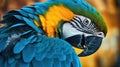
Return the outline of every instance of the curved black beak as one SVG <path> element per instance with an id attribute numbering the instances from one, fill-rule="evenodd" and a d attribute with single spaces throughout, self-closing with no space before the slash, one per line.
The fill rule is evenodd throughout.
<path id="1" fill-rule="evenodd" d="M 95 36 L 89 36 L 85 38 L 85 47 L 83 52 L 82 52 L 78 55 L 79 57 L 86 56 L 90 55 L 94 53 L 100 48 L 102 41 L 103 38 Z"/>
<path id="2" fill-rule="evenodd" d="M 79 57 L 86 56 L 90 55 L 94 53 L 98 50 L 101 45 L 102 41 L 103 38 L 101 37 L 93 36 L 89 36 L 85 37 L 84 35 L 77 35 L 70 37 L 66 39 L 65 40 L 71 44 L 73 46 L 84 50 L 79 54 L 78 55 Z"/>

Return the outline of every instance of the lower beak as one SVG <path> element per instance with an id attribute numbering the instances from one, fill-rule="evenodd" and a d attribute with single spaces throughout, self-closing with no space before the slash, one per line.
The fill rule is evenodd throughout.
<path id="1" fill-rule="evenodd" d="M 96 52 L 99 48 L 101 46 L 102 40 L 104 38 L 95 36 L 89 36 L 85 37 L 84 35 L 77 35 L 70 37 L 66 39 L 65 40 L 71 44 L 73 46 L 84 50 L 78 55 L 79 57 L 83 56 L 87 56 L 92 54 Z"/>

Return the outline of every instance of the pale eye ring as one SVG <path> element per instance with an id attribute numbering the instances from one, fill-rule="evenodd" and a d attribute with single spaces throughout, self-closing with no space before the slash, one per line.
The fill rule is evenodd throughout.
<path id="1" fill-rule="evenodd" d="M 84 19 L 83 22 L 84 25 L 89 25 L 90 23 L 88 19 Z"/>

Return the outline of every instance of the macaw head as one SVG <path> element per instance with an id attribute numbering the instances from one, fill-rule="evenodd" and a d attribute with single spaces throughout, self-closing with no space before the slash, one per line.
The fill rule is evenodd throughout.
<path id="1" fill-rule="evenodd" d="M 107 31 L 107 28 L 105 23 L 102 17 L 98 11 L 93 7 L 83 0 L 48 0 L 50 1 L 47 1 L 51 3 L 50 7 L 53 7 L 54 10 L 52 11 L 51 9 L 47 11 L 52 12 L 54 12 L 53 16 L 51 16 L 51 18 L 55 16 L 56 14 L 58 17 L 59 18 L 63 19 L 58 21 L 62 22 L 64 23 L 62 23 L 58 26 L 59 28 L 58 27 L 59 36 L 60 38 L 65 40 L 71 44 L 71 45 L 80 49 L 84 49 L 83 50 L 79 55 L 80 56 L 87 56 L 92 54 L 97 51 L 101 44 L 103 39 L 106 35 Z M 58 11 L 60 15 L 61 16 L 58 16 L 57 11 L 58 9 Z M 55 19 L 57 18 L 52 18 Z"/>
<path id="2" fill-rule="evenodd" d="M 81 49 L 85 50 L 83 52 L 78 55 L 80 56 L 87 56 L 92 54 L 97 51 L 101 44 L 103 39 L 104 38 L 106 34 L 102 31 L 100 31 L 100 30 L 93 22 L 93 21 L 86 17 L 78 15 L 75 15 L 74 19 L 71 20 L 70 23 L 64 23 L 62 27 L 62 38 L 64 39 L 71 44 L 71 45 L 80 49 Z"/>

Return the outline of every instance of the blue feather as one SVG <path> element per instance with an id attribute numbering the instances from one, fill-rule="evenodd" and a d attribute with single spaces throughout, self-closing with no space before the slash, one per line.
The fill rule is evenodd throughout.
<path id="1" fill-rule="evenodd" d="M 42 13 L 42 12 L 39 6 L 35 6 L 36 12 L 38 16 L 40 13 Z"/>
<path id="2" fill-rule="evenodd" d="M 41 42 L 43 40 L 41 39 L 45 37 L 43 36 L 42 35 L 38 33 L 38 38 L 37 42 Z"/>
<path id="3" fill-rule="evenodd" d="M 38 15 L 39 15 L 40 11 L 39 13 L 36 9 L 35 14 Z"/>
<path id="4" fill-rule="evenodd" d="M 19 24 L 15 24 L 10 27 L 11 28 L 21 26 L 26 25 L 23 23 L 17 23 Z"/>
<path id="5" fill-rule="evenodd" d="M 5 66 L 3 66 L 4 62 L 4 59 L 1 55 L 0 57 L 0 66 L 3 67 Z"/>
<path id="6" fill-rule="evenodd" d="M 16 67 L 16 63 L 18 61 L 13 62 L 15 63 L 8 64 L 10 65 L 7 67 Z"/>
<path id="7" fill-rule="evenodd" d="M 22 10 L 29 13 L 34 14 L 34 10 L 30 8 L 24 8 L 26 7 L 20 9 Z"/>
<path id="8" fill-rule="evenodd" d="M 20 9 L 21 10 L 17 10 L 20 14 L 27 17 L 28 15 L 28 13 Z"/>
<path id="9" fill-rule="evenodd" d="M 29 41 L 26 40 L 28 39 L 24 39 L 22 40 L 16 44 L 13 50 L 14 53 L 16 54 L 20 53 L 29 42 Z"/>
<path id="10" fill-rule="evenodd" d="M 41 61 L 34 60 L 32 61 L 33 67 L 56 67 L 58 66 L 54 66 L 55 61 L 54 63 L 53 59 L 47 58 L 46 58 Z M 41 66 L 38 66 L 39 65 Z"/>
<path id="11" fill-rule="evenodd" d="M 23 17 L 24 21 L 30 26 L 38 32 L 41 33 L 43 33 L 43 31 L 42 31 L 35 25 L 33 21 L 27 18 Z"/>
<path id="12" fill-rule="evenodd" d="M 11 67 L 16 67 L 16 62 L 18 62 L 14 59 L 16 58 L 11 57 L 13 58 L 9 57 L 8 60 L 8 66 Z"/>
<path id="13" fill-rule="evenodd" d="M 5 37 L 6 38 L 1 38 L 0 43 L 0 52 L 4 50 L 7 46 L 6 43 L 7 45 L 7 38 Z M 3 35 L 2 37 L 4 37 Z"/>
<path id="14" fill-rule="evenodd" d="M 39 61 L 33 60 L 32 62 L 32 66 L 35 67 L 40 67 L 39 64 L 41 63 Z"/>
<path id="15" fill-rule="evenodd" d="M 36 37 L 32 39 L 30 43 L 34 43 L 39 39 Z"/>
<path id="16" fill-rule="evenodd" d="M 57 59 L 54 59 L 53 67 L 63 67 L 61 66 L 62 64 L 60 63 L 62 62 Z"/>
<path id="17" fill-rule="evenodd" d="M 39 17 L 40 16 L 35 15 L 33 16 L 36 21 L 37 19 L 37 22 L 40 22 Z"/>
<path id="18" fill-rule="evenodd" d="M 7 61 L 7 58 L 4 62 L 3 67 L 8 67 L 9 65 Z"/>
<path id="19" fill-rule="evenodd" d="M 30 63 L 33 58 L 35 54 L 35 48 L 32 46 L 28 46 L 23 50 L 22 54 L 24 62 L 27 62 L 28 63 L 29 61 Z"/>
<path id="20" fill-rule="evenodd" d="M 19 23 L 15 24 L 9 27 L 2 30 L 1 29 L 1 33 L 2 33 L 11 29 L 12 28 L 23 26 L 26 24 L 23 23 Z"/>
<path id="21" fill-rule="evenodd" d="M 35 55 L 35 59 L 38 61 L 41 61 L 45 58 L 46 54 L 45 52 L 38 52 L 40 53 Z"/>
<path id="22" fill-rule="evenodd" d="M 44 63 L 44 67 L 53 67 L 53 59 L 49 59 L 49 57 L 47 60 L 47 58 L 43 60 L 42 63 L 43 65 Z"/>
<path id="23" fill-rule="evenodd" d="M 66 59 L 66 58 L 65 54 L 58 54 L 54 55 L 54 58 L 58 58 L 60 62 L 61 61 L 65 61 Z M 58 51 L 58 53 L 59 53 L 59 52 Z"/>
<path id="24" fill-rule="evenodd" d="M 16 67 L 30 67 L 29 63 L 26 63 L 21 60 L 20 60 L 16 63 Z"/>
<path id="25" fill-rule="evenodd" d="M 61 63 L 61 67 L 67 67 L 66 61 L 62 61 Z"/>
<path id="26" fill-rule="evenodd" d="M 53 62 L 54 64 L 53 59 L 46 58 L 41 61 L 39 61 L 40 63 L 39 62 L 40 66 L 41 67 L 53 67 Z"/>
<path id="27" fill-rule="evenodd" d="M 42 14 L 45 14 L 49 7 L 48 7 L 48 4 L 47 3 L 39 3 L 40 4 L 35 7 L 36 11 L 40 14 L 42 15 Z M 37 4 L 37 3 L 36 3 Z M 41 5 L 40 5 L 41 4 Z"/>
<path id="28" fill-rule="evenodd" d="M 29 13 L 28 16 L 33 19 L 34 19 L 34 15 Z"/>
<path id="29" fill-rule="evenodd" d="M 21 58 L 21 54 L 17 54 L 13 57 L 17 60 Z"/>
<path id="30" fill-rule="evenodd" d="M 72 55 L 73 59 L 72 64 L 73 67 L 82 67 L 79 60 L 77 55 L 74 53 Z"/>
<path id="31" fill-rule="evenodd" d="M 20 20 L 23 20 L 23 16 L 18 15 L 14 15 L 14 17 Z"/>
<path id="32" fill-rule="evenodd" d="M 32 32 L 32 30 L 28 30 L 30 31 L 27 31 L 21 34 L 21 36 L 28 34 L 31 32 Z"/>
<path id="33" fill-rule="evenodd" d="M 72 55 L 73 54 L 70 54 L 65 56 L 67 57 L 65 61 L 62 62 L 65 64 L 62 64 L 66 67 L 74 67 L 72 66 L 71 65 L 73 60 Z"/>
<path id="34" fill-rule="evenodd" d="M 72 54 L 68 54 L 66 55 L 66 59 L 68 62 L 72 62 L 73 61 Z"/>
<path id="35" fill-rule="evenodd" d="M 14 62 L 15 60 L 15 58 L 11 57 L 8 58 L 8 63 L 10 64 Z"/>
<path id="36" fill-rule="evenodd" d="M 24 48 L 27 44 L 28 46 L 28 42 L 29 44 L 30 42 L 35 36 L 33 35 L 29 37 L 30 38 L 20 40 L 15 46 L 13 50 L 14 53 L 17 54 L 21 52 Z"/>

